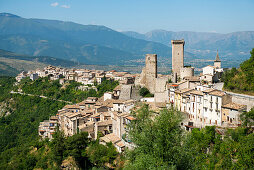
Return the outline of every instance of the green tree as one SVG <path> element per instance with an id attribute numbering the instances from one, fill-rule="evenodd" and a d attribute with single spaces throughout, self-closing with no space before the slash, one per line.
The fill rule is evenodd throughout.
<path id="1" fill-rule="evenodd" d="M 59 168 L 62 163 L 64 156 L 64 152 L 66 147 L 65 144 L 65 140 L 64 133 L 61 131 L 57 129 L 55 133 L 53 134 L 53 138 L 51 146 L 52 152 L 54 157 L 53 158 L 58 166 Z"/>
<path id="2" fill-rule="evenodd" d="M 79 165 L 81 167 L 84 169 L 88 167 L 89 164 L 87 160 L 86 153 L 86 149 L 88 145 L 89 142 L 88 137 L 88 133 L 86 132 L 83 132 L 76 134 L 67 138 L 65 142 L 65 155 L 68 156 L 72 156 Z"/>
<path id="3" fill-rule="evenodd" d="M 139 91 L 140 96 L 145 97 L 153 97 L 153 93 L 152 95 L 149 90 L 145 87 L 142 87 Z"/>
<path id="4" fill-rule="evenodd" d="M 146 104 L 141 109 L 132 114 L 137 118 L 131 122 L 129 126 L 130 131 L 129 134 L 132 141 L 136 147 L 132 150 L 127 152 L 127 162 L 126 169 L 165 169 L 172 168 L 183 169 L 187 169 L 191 168 L 189 160 L 189 156 L 182 152 L 182 142 L 183 132 L 180 126 L 180 123 L 182 119 L 180 113 L 172 109 L 170 110 L 166 109 L 162 110 L 159 114 L 151 112 Z"/>
<path id="5" fill-rule="evenodd" d="M 104 167 L 106 162 L 107 163 L 113 164 L 113 162 L 116 158 L 118 154 L 118 153 L 112 143 L 107 143 L 106 146 L 101 144 L 99 144 L 99 140 L 95 140 L 97 141 L 92 142 L 88 148 L 87 150 L 87 154 L 89 158 L 89 159 L 92 163 L 98 167 Z"/>
<path id="6" fill-rule="evenodd" d="M 240 117 L 242 121 L 243 126 L 246 126 L 250 128 L 250 127 L 254 126 L 254 108 L 253 108 L 248 112 L 243 112 L 240 116 Z"/>

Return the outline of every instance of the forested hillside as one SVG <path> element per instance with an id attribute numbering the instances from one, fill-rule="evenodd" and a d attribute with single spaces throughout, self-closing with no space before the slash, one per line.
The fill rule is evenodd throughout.
<path id="1" fill-rule="evenodd" d="M 240 66 L 238 69 L 234 68 L 225 72 L 223 75 L 224 87 L 222 87 L 226 90 L 232 91 L 235 92 L 244 93 L 254 95 L 254 49 L 252 49 L 251 53 L 250 51 L 251 56 L 249 59 L 240 64 Z"/>
<path id="2" fill-rule="evenodd" d="M 9 77 L 0 77 L 0 104 L 1 108 L 0 127 L 0 169 L 58 169 L 67 168 L 72 169 L 76 168 L 85 169 L 191 169 L 250 169 L 254 167 L 254 135 L 253 131 L 254 113 L 254 109 L 241 115 L 243 126 L 235 129 L 224 129 L 223 132 L 216 130 L 214 126 L 201 129 L 194 129 L 190 132 L 185 131 L 179 126 L 183 116 L 177 111 L 172 109 L 165 109 L 160 111 L 159 114 L 149 109 L 147 105 L 140 105 L 131 113 L 135 118 L 128 126 L 129 130 L 128 139 L 134 143 L 136 147 L 132 150 L 127 150 L 122 154 L 117 153 L 116 148 L 110 143 L 103 145 L 99 144 L 99 140 L 91 141 L 86 132 L 79 133 L 70 137 L 65 137 L 61 131 L 56 132 L 52 141 L 45 140 L 40 142 L 38 135 L 38 130 L 39 122 L 49 118 L 49 116 L 56 114 L 58 109 L 61 109 L 66 103 L 50 99 L 57 96 L 71 102 L 77 102 L 91 95 L 89 94 L 79 96 L 75 88 L 77 84 L 70 82 L 66 87 L 64 91 L 58 92 L 60 86 L 57 81 L 51 81 L 45 78 L 32 82 L 26 79 L 18 87 L 14 85 L 16 79 Z M 99 92 L 91 93 L 99 97 L 106 91 L 110 91 L 119 83 L 109 80 L 97 86 Z M 11 94 L 11 90 L 16 90 L 22 88 L 24 92 L 34 94 L 35 96 L 29 96 L 20 94 Z M 49 97 L 48 99 L 36 97 L 36 95 L 44 95 Z"/>
<path id="3" fill-rule="evenodd" d="M 82 92 L 75 88 L 81 84 L 73 82 L 66 84 L 66 88 L 61 90 L 58 81 L 50 81 L 45 78 L 32 82 L 27 79 L 23 80 L 19 87 L 15 86 L 14 87 L 15 79 L 11 77 L 0 77 L 0 150 L 0 169 L 32 169 L 36 168 L 49 169 L 59 169 L 62 162 L 64 160 L 73 166 L 82 167 L 86 168 L 96 166 L 92 163 L 98 164 L 97 160 L 101 162 L 100 165 L 103 166 L 106 162 L 111 163 L 117 157 L 116 149 L 109 144 L 108 146 L 100 146 L 98 142 L 90 142 L 86 133 L 77 134 L 69 138 L 64 137 L 61 132 L 55 134 L 55 138 L 52 142 L 46 141 L 39 141 L 38 130 L 39 122 L 46 120 L 51 116 L 56 114 L 58 110 L 63 108 L 68 103 L 57 101 L 52 99 L 57 96 L 68 101 L 71 101 L 75 103 L 83 100 L 90 96 L 96 96 L 100 97 L 105 91 L 112 91 L 115 86 L 119 83 L 108 80 L 97 86 L 98 92 L 94 91 Z M 16 90 L 21 87 L 28 93 L 34 94 L 35 96 L 30 96 L 21 94 L 11 94 L 11 90 Z M 93 153 L 96 148 L 100 148 L 104 155 L 103 160 L 99 159 L 100 157 L 93 158 Z M 86 155 L 86 151 L 88 144 L 92 146 L 89 152 Z M 49 97 L 48 99 L 39 97 L 36 96 L 41 94 Z"/>
<path id="4" fill-rule="evenodd" d="M 144 106 L 132 114 L 136 117 L 136 120 L 131 122 L 130 127 L 129 137 L 136 145 L 135 149 L 127 151 L 126 156 L 126 163 L 124 168 L 129 170 L 136 169 L 194 169 L 192 170 L 201 169 L 252 169 L 254 166 L 254 134 L 252 129 L 254 117 L 254 110 L 251 110 L 248 114 L 244 114 L 243 121 L 245 126 L 234 129 L 224 129 L 222 133 L 213 126 L 208 126 L 202 129 L 195 128 L 190 132 L 186 132 L 180 127 L 180 123 L 182 120 L 180 113 L 175 110 L 169 110 L 165 109 L 160 112 L 160 114 L 155 113 L 148 108 L 148 106 Z"/>

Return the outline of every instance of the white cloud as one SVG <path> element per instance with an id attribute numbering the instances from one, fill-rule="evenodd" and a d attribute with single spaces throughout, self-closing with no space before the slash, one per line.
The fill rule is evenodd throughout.
<path id="1" fill-rule="evenodd" d="M 51 6 L 55 7 L 59 5 L 59 3 L 57 2 L 53 3 L 52 2 Z"/>
<path id="2" fill-rule="evenodd" d="M 61 5 L 62 8 L 70 8 L 70 5 Z"/>

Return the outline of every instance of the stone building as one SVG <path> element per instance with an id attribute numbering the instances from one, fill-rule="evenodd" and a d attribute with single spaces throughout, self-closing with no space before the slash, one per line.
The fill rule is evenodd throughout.
<path id="1" fill-rule="evenodd" d="M 218 69 L 222 68 L 221 67 L 221 61 L 218 54 L 218 49 L 217 52 L 216 58 L 214 62 L 214 67 Z"/>
<path id="2" fill-rule="evenodd" d="M 172 48 L 172 69 L 173 75 L 175 78 L 180 76 L 180 70 L 183 66 L 184 68 L 184 47 L 185 41 L 183 40 L 171 40 Z"/>
<path id="3" fill-rule="evenodd" d="M 155 80 L 157 77 L 157 55 L 155 54 L 147 54 L 146 57 L 146 64 L 142 71 L 141 75 L 140 76 L 135 82 L 136 85 L 139 85 L 144 86 L 149 89 L 150 92 L 153 93 L 155 92 Z"/>
<path id="4" fill-rule="evenodd" d="M 183 67 L 181 68 L 180 69 L 180 76 L 181 80 L 182 80 L 187 77 L 193 77 L 194 75 L 194 67 Z"/>

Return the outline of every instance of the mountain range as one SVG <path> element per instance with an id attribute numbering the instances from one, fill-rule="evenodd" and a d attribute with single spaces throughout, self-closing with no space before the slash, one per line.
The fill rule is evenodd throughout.
<path id="1" fill-rule="evenodd" d="M 144 56 L 148 53 L 154 53 L 158 54 L 159 63 L 170 66 L 171 62 L 171 45 L 170 41 L 173 39 L 185 39 L 185 58 L 186 64 L 190 64 L 196 67 L 200 68 L 204 65 L 203 61 L 212 61 L 215 57 L 218 49 L 221 60 L 226 61 L 224 66 L 229 67 L 236 66 L 241 62 L 249 58 L 249 52 L 254 46 L 254 31 L 238 32 L 227 34 L 196 32 L 176 32 L 161 30 L 156 30 L 143 34 L 135 32 L 119 32 L 104 26 L 96 25 L 84 25 L 71 22 L 41 19 L 31 19 L 23 18 L 19 16 L 7 13 L 0 13 L 0 49 L 11 51 L 16 53 L 34 56 L 51 56 L 56 58 L 78 62 L 85 64 L 110 65 L 137 65 L 144 64 Z"/>
<path id="2" fill-rule="evenodd" d="M 122 32 L 126 35 L 136 38 L 161 43 L 170 47 L 171 47 L 170 40 L 181 39 L 185 39 L 185 50 L 191 53 L 200 58 L 209 59 L 213 59 L 216 55 L 218 49 L 220 55 L 223 60 L 239 59 L 239 57 L 244 60 L 248 59 L 250 56 L 250 52 L 253 47 L 254 49 L 254 31 L 250 31 L 236 32 L 225 34 L 216 33 L 202 32 L 190 32 L 186 31 L 180 32 L 175 32 L 163 30 L 155 30 L 142 34 L 132 31 Z"/>
<path id="3" fill-rule="evenodd" d="M 124 61 L 134 59 L 142 59 L 146 53 L 155 53 L 160 56 L 167 57 L 171 55 L 171 48 L 163 44 L 155 42 L 138 39 L 127 36 L 124 34 L 113 30 L 104 26 L 90 25 L 83 25 L 70 22 L 52 20 L 36 19 L 26 19 L 12 14 L 2 13 L 0 15 L 0 48 L 18 53 L 30 55 L 45 55 L 65 59 L 82 62 L 86 64 L 118 64 Z"/>

